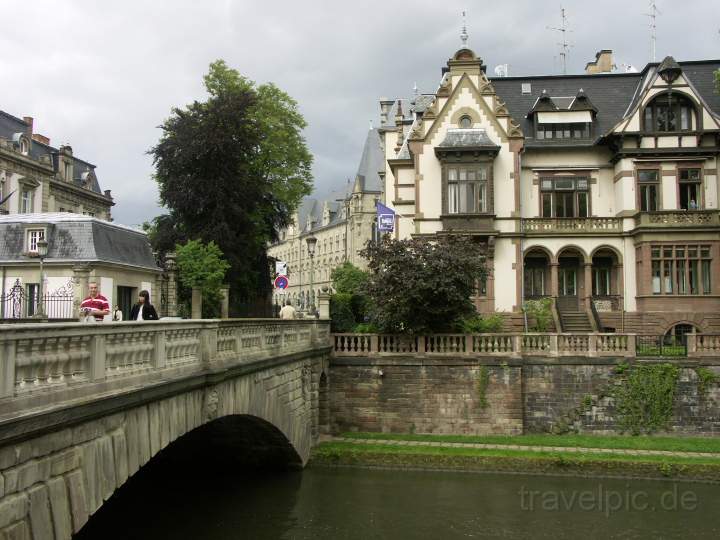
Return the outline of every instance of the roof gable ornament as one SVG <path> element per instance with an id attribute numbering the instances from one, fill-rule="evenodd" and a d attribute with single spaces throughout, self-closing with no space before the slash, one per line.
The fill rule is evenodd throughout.
<path id="1" fill-rule="evenodd" d="M 558 108 L 553 101 L 546 89 L 543 89 L 541 95 L 540 95 L 531 109 L 528 113 L 528 115 L 538 112 L 554 112 L 558 110 Z"/>
<path id="2" fill-rule="evenodd" d="M 658 67 L 658 73 L 667 84 L 671 84 L 678 78 L 682 71 L 681 67 L 677 63 L 672 56 L 666 56 L 665 58 Z"/>
<path id="3" fill-rule="evenodd" d="M 462 12 L 462 26 L 460 35 L 461 43 L 461 49 L 468 49 L 468 44 L 467 44 L 469 36 L 468 37 L 466 22 L 466 12 L 464 9 Z"/>

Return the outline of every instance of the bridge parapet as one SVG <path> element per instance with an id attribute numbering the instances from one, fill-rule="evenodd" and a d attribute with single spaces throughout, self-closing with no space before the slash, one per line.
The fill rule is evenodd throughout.
<path id="1" fill-rule="evenodd" d="M 140 381 L 144 384 L 211 368 L 220 368 L 329 346 L 329 325 L 327 320 L 229 319 L 86 324 L 80 323 L 50 324 L 0 325 L 0 403 L 5 402 L 7 412 L 12 412 L 11 402 L 16 402 L 24 408 L 30 404 L 35 407 L 57 399 L 77 398 L 100 390 L 97 384 L 102 383 L 102 389 L 110 390 Z"/>

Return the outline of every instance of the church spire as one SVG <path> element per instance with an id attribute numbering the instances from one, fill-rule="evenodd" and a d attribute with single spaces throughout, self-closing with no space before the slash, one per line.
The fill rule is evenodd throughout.
<path id="1" fill-rule="evenodd" d="M 469 37 L 467 32 L 466 19 L 466 12 L 464 9 L 462 12 L 462 27 L 460 36 L 462 44 L 462 48 L 466 48 L 468 47 L 467 42 Z"/>

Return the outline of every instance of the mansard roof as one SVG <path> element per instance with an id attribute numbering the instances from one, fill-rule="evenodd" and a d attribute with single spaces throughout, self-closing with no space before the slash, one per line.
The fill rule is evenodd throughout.
<path id="1" fill-rule="evenodd" d="M 511 116 L 519 123 L 525 135 L 525 145 L 529 147 L 554 146 L 559 142 L 547 140 L 543 141 L 534 139 L 532 117 L 528 114 L 539 100 L 544 89 L 547 96 L 578 96 L 580 89 L 597 112 L 594 121 L 595 140 L 586 142 L 570 140 L 563 142 L 575 145 L 592 144 L 609 131 L 622 119 L 640 97 L 642 88 L 655 75 L 659 63 L 648 64 L 641 73 L 603 73 L 588 75 L 565 75 L 514 77 L 494 77 L 490 79 L 500 99 L 504 101 Z M 720 115 L 720 97 L 715 90 L 713 72 L 720 69 L 720 60 L 678 62 L 683 73 L 691 82 L 711 109 Z M 531 93 L 522 94 L 522 84 L 531 84 Z M 552 101 L 557 105 L 558 98 L 552 97 Z"/>
<path id="2" fill-rule="evenodd" d="M 0 216 L 0 263 L 16 263 L 33 261 L 25 255 L 26 228 L 41 227 L 46 228 L 46 238 L 48 242 L 48 253 L 47 260 L 51 262 L 100 262 L 129 265 L 159 271 L 147 235 L 143 232 L 129 227 L 105 221 L 89 216 L 63 212 L 63 213 L 17 214 Z"/>
<path id="3" fill-rule="evenodd" d="M 78 187 L 88 187 L 94 192 L 99 194 L 103 193 L 97 180 L 95 170 L 96 166 L 88 162 L 73 156 L 73 181 Z M 0 111 L 0 138 L 12 140 L 15 135 L 19 133 L 26 133 L 30 126 L 23 120 L 1 110 Z M 40 160 L 43 156 L 47 157 L 55 170 L 58 170 L 58 157 L 60 150 L 56 148 L 31 138 L 30 143 L 29 156 L 36 160 Z M 86 179 L 83 175 L 91 170 L 94 174 L 91 177 L 91 184 L 87 186 Z"/>

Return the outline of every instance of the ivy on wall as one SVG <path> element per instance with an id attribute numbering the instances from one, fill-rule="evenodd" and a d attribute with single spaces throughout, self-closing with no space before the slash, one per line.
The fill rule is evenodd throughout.
<path id="1" fill-rule="evenodd" d="M 650 433 L 667 428 L 672 415 L 679 374 L 679 367 L 668 363 L 656 364 L 638 365 L 618 373 L 622 378 L 614 388 L 613 395 L 615 399 L 618 424 L 621 430 L 637 435 L 641 433 Z"/>
<path id="2" fill-rule="evenodd" d="M 479 369 L 476 381 L 477 389 L 478 404 L 481 409 L 484 409 L 488 407 L 487 393 L 487 389 L 489 382 L 489 372 L 488 367 L 483 365 Z"/>

